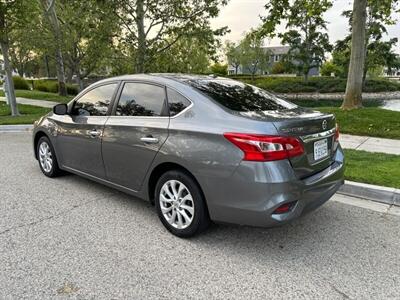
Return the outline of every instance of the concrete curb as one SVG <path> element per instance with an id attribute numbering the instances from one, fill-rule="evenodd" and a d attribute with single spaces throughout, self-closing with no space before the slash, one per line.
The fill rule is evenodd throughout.
<path id="1" fill-rule="evenodd" d="M 24 125 L 0 125 L 0 132 L 23 132 L 32 131 L 33 127 L 33 125 L 25 124 L 27 125 L 22 124 Z"/>
<path id="2" fill-rule="evenodd" d="M 355 182 L 349 181 L 345 181 L 345 183 L 340 189 L 337 193 L 368 199 L 377 202 L 392 205 L 400 206 L 400 189 L 386 187 Z"/>

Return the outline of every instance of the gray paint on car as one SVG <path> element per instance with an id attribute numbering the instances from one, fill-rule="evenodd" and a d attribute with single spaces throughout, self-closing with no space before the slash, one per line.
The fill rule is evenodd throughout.
<path id="1" fill-rule="evenodd" d="M 35 124 L 33 135 L 46 134 L 50 139 L 59 160 L 60 168 L 94 180 L 147 200 L 151 200 L 152 191 L 149 191 L 149 181 L 154 170 L 162 164 L 176 164 L 189 171 L 199 184 L 204 194 L 211 219 L 215 221 L 260 226 L 272 226 L 294 219 L 326 202 L 337 190 L 343 182 L 344 159 L 341 147 L 333 144 L 333 134 L 327 136 L 329 145 L 329 157 L 321 162 L 313 162 L 311 152 L 312 142 L 303 143 L 308 153 L 295 158 L 266 162 L 243 161 L 243 152 L 222 135 L 226 132 L 239 132 L 256 134 L 305 136 L 325 131 L 320 127 L 323 120 L 327 121 L 327 131 L 332 130 L 336 122 L 334 116 L 299 108 L 284 112 L 271 112 L 263 114 L 243 114 L 227 110 L 216 104 L 205 95 L 184 82 L 178 76 L 157 74 L 158 75 L 127 75 L 101 81 L 89 87 L 68 104 L 70 111 L 74 102 L 87 91 L 103 84 L 114 82 L 122 83 L 129 81 L 143 82 L 159 85 L 176 90 L 193 104 L 175 117 L 131 117 L 113 116 L 111 109 L 105 117 L 79 117 L 67 115 L 59 116 L 51 113 Z M 279 215 L 272 214 L 278 206 L 293 201 L 297 201 L 296 207 L 289 214 Z M 153 137 L 159 140 L 155 143 L 142 142 L 142 137 Z M 100 137 L 89 136 L 93 128 L 102 132 Z M 116 99 L 117 91 L 112 100 Z M 295 129 L 302 128 L 298 133 Z"/>

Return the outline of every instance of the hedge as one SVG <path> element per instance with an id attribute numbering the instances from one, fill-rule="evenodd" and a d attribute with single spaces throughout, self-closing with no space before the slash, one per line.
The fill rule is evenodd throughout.
<path id="1" fill-rule="evenodd" d="M 58 93 L 59 89 L 59 87 L 58 82 L 57 82 L 53 80 L 35 80 L 32 82 L 33 88 L 33 89 L 44 92 L 57 93 Z M 70 84 L 66 84 L 67 92 L 68 95 L 77 95 L 78 93 L 78 87 L 75 85 Z"/>
<path id="2" fill-rule="evenodd" d="M 19 76 L 13 76 L 13 80 L 14 86 L 15 89 L 24 90 L 30 90 L 30 86 L 27 81 L 23 78 Z"/>
<path id="3" fill-rule="evenodd" d="M 345 92 L 347 80 L 342 78 L 322 77 L 312 77 L 306 83 L 302 77 L 257 77 L 253 80 L 247 76 L 231 76 L 231 78 L 255 85 L 261 88 L 278 93 L 298 93 L 313 92 L 326 93 Z M 363 92 L 383 92 L 400 91 L 400 83 L 384 79 L 370 79 L 366 81 L 366 85 Z"/>

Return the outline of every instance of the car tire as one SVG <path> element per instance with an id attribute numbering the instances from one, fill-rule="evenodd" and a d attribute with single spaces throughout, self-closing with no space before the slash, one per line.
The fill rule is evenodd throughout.
<path id="1" fill-rule="evenodd" d="M 168 231 L 177 236 L 183 238 L 187 238 L 195 235 L 205 230 L 210 225 L 210 220 L 204 197 L 199 186 L 191 176 L 185 172 L 178 170 L 172 170 L 163 174 L 158 181 L 155 190 L 155 204 L 159 218 Z"/>
<path id="2" fill-rule="evenodd" d="M 38 140 L 36 151 L 38 162 L 39 162 L 39 166 L 44 175 L 48 177 L 56 177 L 62 174 L 62 172 L 59 168 L 57 160 L 54 149 L 48 137 L 44 136 Z"/>

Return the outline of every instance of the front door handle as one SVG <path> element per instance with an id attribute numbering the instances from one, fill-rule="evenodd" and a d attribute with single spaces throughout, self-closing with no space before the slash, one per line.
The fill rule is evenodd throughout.
<path id="1" fill-rule="evenodd" d="M 101 131 L 93 130 L 89 132 L 89 135 L 94 138 L 99 136 L 101 135 Z"/>
<path id="2" fill-rule="evenodd" d="M 141 141 L 145 143 L 154 144 L 158 143 L 159 141 L 159 139 L 157 138 L 155 138 L 151 136 L 148 136 L 140 138 Z"/>

